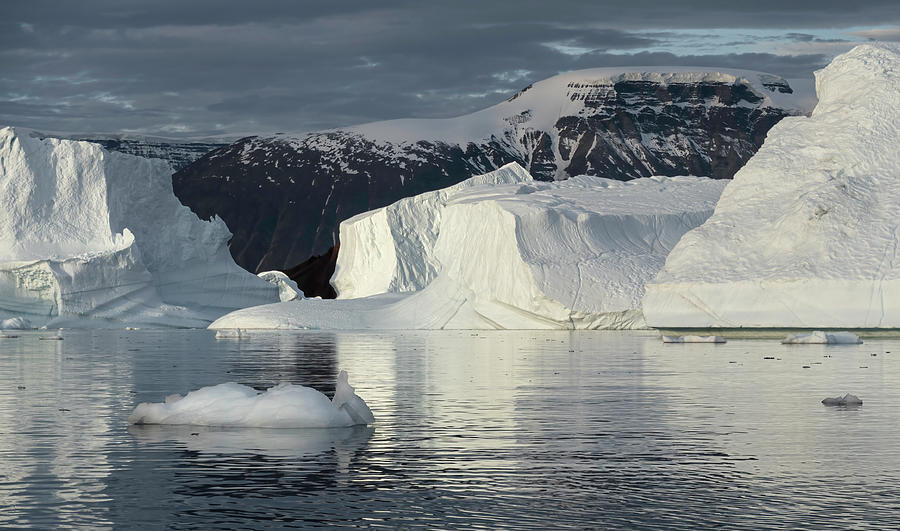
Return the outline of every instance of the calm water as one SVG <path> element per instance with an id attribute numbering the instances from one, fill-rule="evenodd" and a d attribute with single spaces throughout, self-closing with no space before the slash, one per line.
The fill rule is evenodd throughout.
<path id="1" fill-rule="evenodd" d="M 873 340 L 859 346 L 783 346 L 772 340 L 733 340 L 725 345 L 664 345 L 646 333 L 435 332 L 417 333 L 259 333 L 247 340 L 217 340 L 207 331 L 62 332 L 65 341 L 39 341 L 37 333 L 0 341 L 0 526 L 207 529 L 307 527 L 319 525 L 405 527 L 567 527 L 884 529 L 900 525 L 900 341 Z M 338 369 L 348 369 L 353 385 L 377 415 L 376 427 L 335 430 L 227 430 L 197 427 L 129 427 L 125 419 L 136 403 L 230 380 L 262 388 L 284 381 L 309 385 L 331 394 Z M 819 400 L 847 392 L 858 394 L 866 403 L 858 409 L 826 408 Z"/>

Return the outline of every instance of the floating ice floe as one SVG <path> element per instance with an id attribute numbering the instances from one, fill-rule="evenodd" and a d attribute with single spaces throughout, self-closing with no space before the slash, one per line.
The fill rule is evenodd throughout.
<path id="1" fill-rule="evenodd" d="M 788 334 L 782 341 L 783 344 L 860 344 L 864 342 L 856 335 L 852 333 L 844 331 L 840 332 L 834 332 L 814 331 L 809 333 L 793 334 Z"/>
<path id="2" fill-rule="evenodd" d="M 239 329 L 224 329 L 220 330 L 216 330 L 215 339 L 249 339 L 250 335 L 247 330 Z"/>
<path id="3" fill-rule="evenodd" d="M 829 406 L 858 406 L 863 404 L 863 401 L 856 396 L 848 393 L 842 397 L 826 398 L 822 400 L 822 404 Z"/>
<path id="4" fill-rule="evenodd" d="M 815 74 L 819 102 L 809 117 L 787 117 L 771 128 L 763 145 L 726 187 L 712 215 L 703 225 L 686 234 L 672 250 L 658 276 L 648 284 L 642 307 L 648 325 L 659 328 L 821 328 L 900 328 L 900 232 L 896 218 L 900 198 L 900 45 L 893 43 L 863 44 L 841 55 Z"/>
<path id="5" fill-rule="evenodd" d="M 514 163 L 448 188 L 411 197 L 343 221 L 340 230 L 340 249 L 332 282 L 339 299 L 291 301 L 240 310 L 219 318 L 209 328 L 324 329 L 532 329 L 645 328 L 640 306 L 645 283 L 661 268 L 667 254 L 684 233 L 702 223 L 711 213 L 725 182 L 695 177 L 652 177 L 623 182 L 585 175 L 558 182 L 537 182 L 521 167 Z"/>
<path id="6" fill-rule="evenodd" d="M 75 327 L 170 326 L 203 327 L 221 315 L 238 308 L 278 301 L 277 287 L 236 266 L 226 246 L 231 235 L 221 218 L 203 221 L 179 202 L 172 191 L 171 168 L 164 162 L 107 151 L 89 142 L 38 138 L 27 130 L 7 127 L 0 131 L 0 318 L 19 317 L 40 325 Z"/>
<path id="7" fill-rule="evenodd" d="M 667 336 L 663 335 L 662 338 L 663 343 L 726 343 L 726 339 L 721 336 L 712 335 L 708 336 L 689 335 L 679 336 Z"/>
<path id="8" fill-rule="evenodd" d="M 356 395 L 344 370 L 338 375 L 334 398 L 330 400 L 322 393 L 314 389 L 299 385 L 281 384 L 261 393 L 250 387 L 234 383 L 226 383 L 194 390 L 185 396 L 171 395 L 162 403 L 140 403 L 128 418 L 130 424 L 163 424 L 271 428 L 332 428 L 372 424 L 376 419 L 362 398 Z"/>

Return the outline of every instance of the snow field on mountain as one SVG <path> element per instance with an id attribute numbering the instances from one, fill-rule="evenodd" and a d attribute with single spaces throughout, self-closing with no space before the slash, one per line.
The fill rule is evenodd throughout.
<path id="1" fill-rule="evenodd" d="M 423 194 L 348 220 L 342 226 L 342 247 L 333 281 L 340 298 L 332 301 L 303 300 L 236 311 L 217 320 L 210 328 L 476 329 L 641 328 L 644 324 L 639 305 L 645 282 L 655 275 L 671 248 L 685 232 L 702 223 L 710 214 L 725 183 L 705 178 L 685 177 L 656 177 L 623 182 L 584 176 L 556 183 L 536 182 L 513 163 L 493 173 L 436 193 Z"/>
<path id="2" fill-rule="evenodd" d="M 230 233 L 222 220 L 201 221 L 172 194 L 170 167 L 164 162 L 108 152 L 93 143 L 38 138 L 10 127 L 0 129 L 0 320 L 20 316 L 38 326 L 117 326 L 128 324 L 179 326 L 203 326 L 218 316 L 236 308 L 277 300 L 276 288 L 235 265 L 226 246 Z"/>
<path id="3" fill-rule="evenodd" d="M 711 219 L 682 239 L 669 256 L 663 270 L 648 287 L 643 305 L 648 324 L 659 328 L 757 327 L 900 328 L 900 220 L 897 215 L 900 198 L 900 45 L 866 43 L 836 58 L 815 76 L 819 102 L 810 117 L 788 117 L 771 129 L 763 146 L 737 174 L 724 191 Z"/>

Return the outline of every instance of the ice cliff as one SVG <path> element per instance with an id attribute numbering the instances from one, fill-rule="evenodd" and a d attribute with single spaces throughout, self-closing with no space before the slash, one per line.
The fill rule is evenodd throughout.
<path id="1" fill-rule="evenodd" d="M 834 59 L 830 65 L 815 74 L 819 102 L 810 117 L 788 117 L 771 129 L 764 144 L 726 188 L 710 220 L 683 238 L 668 257 L 664 268 L 649 286 L 643 304 L 647 323 L 657 327 L 783 327 L 900 328 L 900 234 L 900 145 L 900 45 L 866 43 Z"/>
<path id="2" fill-rule="evenodd" d="M 165 162 L 109 152 L 92 143 L 53 139 L 39 139 L 27 132 L 8 127 L 0 129 L 0 319 L 23 316 L 37 326 L 118 326 L 124 323 L 145 325 L 204 326 L 219 316 L 234 309 L 278 300 L 277 287 L 237 267 L 226 248 L 230 233 L 222 220 L 202 221 L 173 196 L 170 169 Z"/>
<path id="3" fill-rule="evenodd" d="M 338 300 L 302 300 L 240 310 L 215 321 L 210 328 L 390 328 L 394 329 L 479 328 L 535 329 L 548 328 L 632 328 L 645 326 L 639 307 L 645 284 L 662 266 L 666 255 L 685 232 L 699 225 L 709 216 L 724 185 L 722 181 L 692 177 L 649 177 L 625 182 L 586 176 L 558 182 L 535 182 L 526 171 L 513 162 L 500 169 L 439 191 L 422 194 L 347 220 L 341 226 L 342 246 L 333 280 Z"/>

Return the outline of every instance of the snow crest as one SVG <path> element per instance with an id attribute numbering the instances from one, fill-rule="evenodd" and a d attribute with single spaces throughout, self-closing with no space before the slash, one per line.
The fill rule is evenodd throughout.
<path id="1" fill-rule="evenodd" d="M 764 144 L 726 188 L 710 220 L 684 237 L 673 250 L 657 278 L 648 287 L 643 306 L 648 325 L 665 328 L 758 327 L 900 328 L 900 219 L 896 216 L 900 197 L 900 63 L 900 46 L 893 44 L 865 44 L 843 54 L 815 75 L 819 101 L 810 117 L 787 117 L 771 129 Z"/>
<path id="2" fill-rule="evenodd" d="M 274 287 L 234 265 L 226 245 L 231 235 L 221 218 L 203 222 L 177 200 L 172 192 L 170 167 L 164 162 L 108 152 L 92 143 L 53 139 L 40 139 L 7 126 L 0 131 L 0 318 L 23 317 L 36 325 L 97 326 L 114 323 L 177 326 L 200 326 L 233 309 L 277 300 Z"/>
<path id="3" fill-rule="evenodd" d="M 624 182 L 586 176 L 559 182 L 536 182 L 515 162 L 489 174 L 440 191 L 419 195 L 346 221 L 341 228 L 342 244 L 333 281 L 339 300 L 304 300 L 236 311 L 214 322 L 210 328 L 309 328 L 470 329 L 639 328 L 645 326 L 639 307 L 645 284 L 662 266 L 666 255 L 685 232 L 701 224 L 710 214 L 725 183 L 706 178 L 686 177 L 654 177 Z"/>

